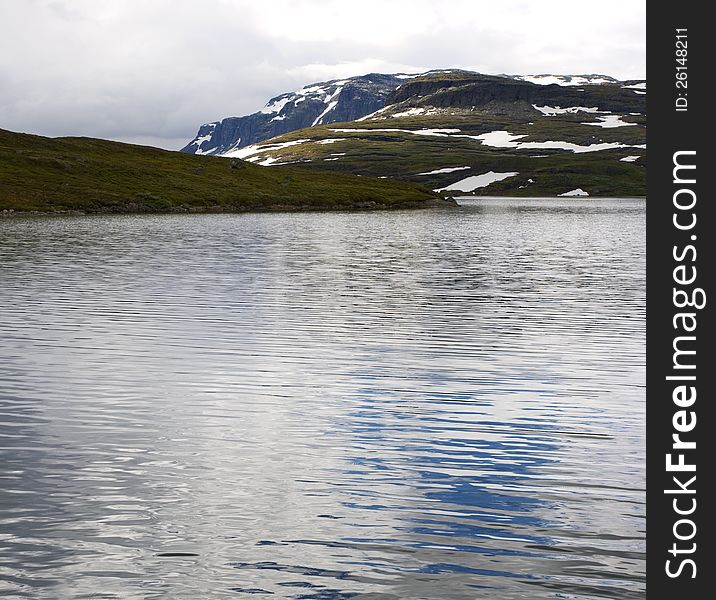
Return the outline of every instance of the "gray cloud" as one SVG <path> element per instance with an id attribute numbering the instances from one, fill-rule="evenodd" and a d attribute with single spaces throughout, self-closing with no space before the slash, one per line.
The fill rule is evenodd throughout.
<path id="1" fill-rule="evenodd" d="M 248 0 L 0 0 L 0 128 L 50 135 L 88 135 L 177 149 L 193 136 L 199 124 L 227 116 L 251 113 L 261 107 L 270 97 L 314 81 L 370 72 L 418 71 L 431 68 L 461 67 L 489 73 L 604 73 L 623 78 L 637 78 L 645 75 L 645 0 L 604 0 L 596 6 L 570 0 L 515 1 L 447 0 L 366 0 L 353 4 L 334 0 L 274 0 L 262 3 Z"/>

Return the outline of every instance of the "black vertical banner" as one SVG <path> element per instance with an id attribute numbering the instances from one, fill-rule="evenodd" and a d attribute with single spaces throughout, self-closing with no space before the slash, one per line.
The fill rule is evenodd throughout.
<path id="1" fill-rule="evenodd" d="M 714 53 L 715 33 L 710 32 L 705 3 L 691 0 L 672 3 L 649 2 L 647 18 L 648 155 L 647 242 L 647 598 L 713 598 L 714 539 L 711 512 L 716 510 L 713 496 L 716 426 L 713 419 L 715 363 L 711 349 L 713 333 L 712 306 L 716 301 L 712 293 L 714 216 L 710 179 L 715 167 L 711 140 L 713 121 L 706 111 L 715 103 L 709 92 L 714 68 L 707 70 Z"/>

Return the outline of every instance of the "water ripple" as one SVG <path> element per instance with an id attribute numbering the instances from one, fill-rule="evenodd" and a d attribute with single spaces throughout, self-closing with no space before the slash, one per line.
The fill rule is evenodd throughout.
<path id="1" fill-rule="evenodd" d="M 642 598 L 644 594 L 644 202 L 632 200 L 481 200 L 469 201 L 462 211 L 422 211 L 381 214 L 307 214 L 132 216 L 5 219 L 0 226 L 0 598 L 186 599 L 267 596 L 274 598 L 465 598 Z"/>

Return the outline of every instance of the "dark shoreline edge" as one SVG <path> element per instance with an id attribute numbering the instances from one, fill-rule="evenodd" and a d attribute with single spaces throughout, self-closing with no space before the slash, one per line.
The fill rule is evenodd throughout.
<path id="1" fill-rule="evenodd" d="M 4 208 L 0 213 L 0 218 L 29 217 L 104 216 L 109 215 L 167 215 L 190 214 L 233 214 L 290 213 L 346 213 L 391 212 L 406 210 L 462 209 L 457 199 L 476 200 L 544 200 L 549 201 L 566 199 L 583 201 L 612 199 L 621 200 L 647 200 L 647 196 L 600 196 L 578 197 L 526 196 L 469 196 L 465 195 L 437 200 L 398 205 L 381 205 L 332 208 L 323 208 L 311 206 L 279 205 L 271 207 L 238 207 L 230 208 L 217 206 L 209 207 L 177 207 L 166 210 L 147 209 L 125 210 L 98 209 L 94 210 L 22 211 Z"/>
<path id="2" fill-rule="evenodd" d="M 466 195 L 454 196 L 453 199 L 499 199 L 522 200 L 536 199 L 545 200 L 558 200 L 563 199 L 588 201 L 593 200 L 616 199 L 636 199 L 647 200 L 647 195 L 632 196 L 628 195 L 588 196 L 519 196 L 497 195 Z"/>
<path id="3" fill-rule="evenodd" d="M 145 209 L 123 210 L 102 208 L 91 210 L 22 211 L 11 209 L 3 209 L 0 213 L 0 218 L 8 218 L 35 216 L 50 217 L 83 216 L 130 215 L 167 215 L 190 214 L 237 214 L 284 213 L 355 213 L 378 212 L 392 212 L 406 210 L 460 209 L 459 203 L 452 198 L 447 198 L 442 200 L 430 200 L 419 202 L 405 203 L 398 205 L 371 203 L 358 204 L 352 207 L 324 208 L 308 205 L 276 205 L 269 207 L 225 207 L 219 206 L 197 207 L 176 207 L 160 210 L 149 208 Z"/>

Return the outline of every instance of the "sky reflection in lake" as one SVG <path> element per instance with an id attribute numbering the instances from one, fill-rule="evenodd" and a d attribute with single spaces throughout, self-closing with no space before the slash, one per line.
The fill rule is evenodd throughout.
<path id="1" fill-rule="evenodd" d="M 254 595 L 281 598 L 643 598 L 644 590 L 644 202 L 636 200 L 481 200 L 470 200 L 462 210 L 351 214 L 268 214 L 6 219 L 0 222 L 1 337 L 0 360 L 0 596 L 16 598 L 230 598 Z"/>

